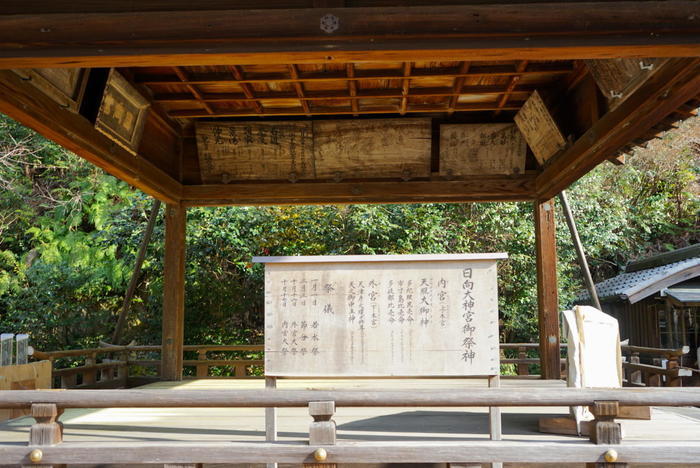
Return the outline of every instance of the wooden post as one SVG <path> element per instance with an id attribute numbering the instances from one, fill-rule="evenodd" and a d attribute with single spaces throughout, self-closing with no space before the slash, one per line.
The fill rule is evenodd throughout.
<path id="1" fill-rule="evenodd" d="M 590 437 L 592 442 L 599 445 L 617 445 L 621 443 L 621 426 L 615 420 L 619 413 L 619 405 L 617 401 L 596 401 L 590 408 L 595 417 L 591 429 Z M 616 463 L 617 457 L 617 453 L 613 451 L 609 451 L 605 453 L 606 462 L 590 463 L 586 464 L 588 468 L 625 468 L 629 465 L 625 463 Z"/>
<path id="2" fill-rule="evenodd" d="M 266 441 L 269 442 L 277 441 L 277 408 L 265 408 L 265 419 Z M 272 389 L 276 388 L 276 377 L 272 376 L 265 376 L 265 385 L 266 389 Z M 267 463 L 265 468 L 277 468 L 277 463 Z"/>
<path id="3" fill-rule="evenodd" d="M 196 367 L 196 375 L 198 378 L 203 377 L 208 377 L 209 367 L 207 364 L 198 364 Z M 200 361 L 207 361 L 207 350 L 197 350 L 198 357 L 196 358 Z"/>
<path id="4" fill-rule="evenodd" d="M 489 423 L 490 439 L 496 441 L 502 440 L 502 432 L 501 411 L 501 407 L 489 407 Z M 495 375 L 493 376 L 489 376 L 488 380 L 489 388 L 500 388 L 500 375 Z M 502 468 L 504 463 L 497 462 L 490 463 L 491 468 Z"/>
<path id="5" fill-rule="evenodd" d="M 336 424 L 332 418 L 335 412 L 335 401 L 316 401 L 314 402 L 309 402 L 309 413 L 313 419 L 309 429 L 309 445 L 326 445 L 331 446 L 336 444 Z M 334 463 L 324 463 L 327 456 L 325 449 L 317 449 L 314 453 L 314 457 L 318 463 L 304 463 L 304 468 L 335 468 L 338 466 Z"/>
<path id="6" fill-rule="evenodd" d="M 164 293 L 163 306 L 161 368 L 161 380 L 177 381 L 182 380 L 183 348 L 184 344 L 184 276 L 185 256 L 186 210 L 182 205 L 174 205 L 168 204 L 166 208 L 165 235 L 165 248 L 163 289 Z"/>
<path id="7" fill-rule="evenodd" d="M 57 421 L 62 411 L 54 404 L 35 403 L 31 405 L 31 415 L 36 421 L 30 428 L 29 446 L 51 446 L 61 443 L 63 439 L 63 428 L 61 423 Z M 56 468 L 64 465 L 51 465 L 41 464 L 41 460 L 43 456 L 41 448 L 35 448 L 29 455 L 32 464 L 23 465 L 23 467 Z"/>
<path id="8" fill-rule="evenodd" d="M 641 386 L 642 382 L 642 372 L 638 370 L 629 372 L 628 379 L 630 386 Z M 640 356 L 638 352 L 633 352 L 630 357 L 630 362 L 634 364 L 640 364 Z"/>
<path id="9" fill-rule="evenodd" d="M 86 369 L 83 373 L 83 378 L 82 385 L 94 385 L 96 382 L 96 373 L 95 369 L 87 369 L 94 366 L 97 364 L 96 353 L 91 353 L 86 357 L 84 366 L 85 365 Z"/>
<path id="10" fill-rule="evenodd" d="M 517 375 L 521 376 L 522 375 L 529 375 L 529 364 L 525 363 L 519 363 L 517 366 Z M 518 347 L 518 359 L 527 359 L 528 357 L 527 353 L 526 348 L 522 347 Z"/>
<path id="11" fill-rule="evenodd" d="M 538 299 L 539 347 L 541 367 L 541 375 L 543 379 L 561 379 L 558 296 L 557 285 L 557 264 L 555 228 L 554 199 L 534 202 L 535 219 L 536 257 Z"/>

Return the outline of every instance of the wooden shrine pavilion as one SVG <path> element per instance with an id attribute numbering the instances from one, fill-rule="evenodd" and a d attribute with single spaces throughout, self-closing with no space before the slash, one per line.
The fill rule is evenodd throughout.
<path id="1" fill-rule="evenodd" d="M 170 381 L 182 379 L 186 208 L 227 205 L 531 201 L 535 218 L 541 365 L 543 379 L 560 379 L 559 305 L 557 296 L 554 197 L 603 161 L 624 164 L 624 154 L 693 114 L 700 105 L 700 2 L 692 0 L 612 0 L 608 1 L 470 0 L 278 0 L 255 3 L 236 0 L 79 0 L 73 1 L 7 0 L 0 9 L 0 111 L 167 204 L 161 376 Z M 671 404 L 700 404 L 696 393 L 669 396 Z M 592 394 L 572 402 L 583 405 Z M 262 406 L 281 403 L 258 399 Z"/>

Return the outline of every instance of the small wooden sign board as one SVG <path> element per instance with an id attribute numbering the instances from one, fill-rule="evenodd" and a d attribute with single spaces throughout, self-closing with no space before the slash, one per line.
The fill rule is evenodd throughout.
<path id="1" fill-rule="evenodd" d="M 507 175 L 524 173 L 527 147 L 524 137 L 515 124 L 501 123 L 497 124 L 444 124 L 440 126 L 440 175 L 449 177 L 453 176 L 490 174 L 497 175 L 503 174 Z"/>
<path id="2" fill-rule="evenodd" d="M 74 112 L 77 112 L 83 97 L 89 73 L 89 69 L 79 68 L 36 68 L 34 69 L 19 69 L 13 70 L 23 79 L 28 81 L 49 96 L 60 105 Z"/>
<path id="3" fill-rule="evenodd" d="M 102 100 L 95 124 L 96 129 L 131 153 L 136 155 L 142 136 L 147 112 L 150 106 L 149 101 L 144 97 L 116 70 L 112 69 L 109 74 Z"/>
<path id="4" fill-rule="evenodd" d="M 619 58 L 615 59 L 585 60 L 586 65 L 601 91 L 606 98 L 610 109 L 614 109 L 641 85 L 650 75 L 654 73 L 665 59 L 654 59 Z"/>
<path id="5" fill-rule="evenodd" d="M 546 106 L 539 93 L 536 90 L 525 103 L 514 118 L 516 124 L 522 133 L 525 139 L 532 150 L 539 164 L 543 164 L 554 155 L 566 147 L 566 140 L 559 129 Z"/>

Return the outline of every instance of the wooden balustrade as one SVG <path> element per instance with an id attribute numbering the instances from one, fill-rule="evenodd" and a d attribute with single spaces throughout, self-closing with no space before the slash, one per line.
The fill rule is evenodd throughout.
<path id="1" fill-rule="evenodd" d="M 117 388 L 143 383 L 158 379 L 161 361 L 152 357 L 141 357 L 147 353 L 160 353 L 161 347 L 156 345 L 140 346 L 114 346 L 98 348 L 45 352 L 35 351 L 34 358 L 51 360 L 54 364 L 54 381 L 62 388 Z M 264 348 L 262 344 L 252 345 L 184 345 L 185 354 L 196 354 L 196 359 L 184 359 L 183 366 L 192 370 L 185 378 L 263 378 L 263 372 L 253 373 L 248 370 L 252 367 L 264 367 L 262 356 Z M 626 386 L 680 386 L 682 376 L 690 375 L 688 371 L 680 366 L 679 358 L 688 352 L 688 348 L 668 349 L 631 346 L 622 346 L 622 354 L 628 357 L 623 366 Z M 501 364 L 514 364 L 517 377 L 540 377 L 530 372 L 530 366 L 538 366 L 540 362 L 538 357 L 539 343 L 501 343 Z M 68 368 L 58 368 L 59 359 L 84 357 L 85 364 Z M 658 361 L 665 358 L 667 365 L 640 363 L 640 354 L 651 356 Z M 135 367 L 150 368 L 153 374 L 149 377 L 139 377 L 132 372 Z M 230 357 L 231 353 L 261 355 L 255 358 L 241 357 Z M 561 358 L 562 378 L 566 376 L 566 358 Z M 212 368 L 220 372 L 225 368 L 230 369 L 223 375 L 213 375 Z M 565 351 L 566 343 L 560 346 Z M 117 359 L 106 359 L 112 355 Z"/>
<path id="2" fill-rule="evenodd" d="M 35 351 L 33 358 L 52 361 L 54 387 L 82 389 L 93 389 L 120 388 L 145 383 L 159 378 L 161 361 L 145 354 L 151 353 L 156 354 L 161 352 L 161 347 L 157 345 L 144 345 L 140 346 L 108 346 L 97 348 L 53 351 L 49 352 Z M 229 369 L 222 378 L 262 378 L 262 371 L 258 376 L 248 370 L 252 367 L 264 367 L 264 360 L 233 357 L 229 354 L 262 353 L 264 345 L 185 345 L 184 349 L 185 353 L 196 353 L 197 359 L 185 359 L 183 363 L 184 367 L 194 369 L 190 378 L 213 378 L 210 368 Z M 65 368 L 66 361 L 71 359 L 84 358 L 84 364 Z M 152 369 L 151 376 L 141 376 L 133 372 L 136 367 Z M 221 357 L 212 357 L 210 353 L 217 353 Z"/>
<path id="3" fill-rule="evenodd" d="M 614 420 L 620 406 L 700 406 L 700 388 L 594 389 L 560 388 L 534 389 L 502 388 L 476 389 L 468 391 L 424 391 L 264 390 L 68 390 L 60 392 L 37 390 L 0 391 L 0 408 L 31 408 L 36 421 L 30 432 L 30 444 L 24 447 L 15 443 L 0 444 L 0 458 L 6 464 L 32 466 L 54 466 L 66 464 L 175 464 L 179 466 L 203 463 L 229 463 L 233 459 L 240 463 L 292 463 L 297 464 L 330 463 L 429 463 L 465 460 L 482 463 L 518 462 L 525 463 L 596 463 L 617 462 L 621 468 L 628 463 L 693 463 L 700 458 L 700 442 L 651 441 L 620 443 L 620 427 Z M 590 444 L 565 441 L 552 442 L 472 441 L 438 442 L 431 441 L 409 442 L 404 441 L 336 443 L 333 415 L 337 407 L 486 407 L 573 406 L 590 405 L 596 417 Z M 128 408 L 291 407 L 308 407 L 312 419 L 307 442 L 188 442 L 176 441 L 118 442 L 61 442 L 62 427 L 58 419 L 65 408 Z"/>

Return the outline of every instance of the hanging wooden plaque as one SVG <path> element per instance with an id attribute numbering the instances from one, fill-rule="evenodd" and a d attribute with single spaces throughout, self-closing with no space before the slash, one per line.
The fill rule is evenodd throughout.
<path id="1" fill-rule="evenodd" d="M 13 70 L 21 77 L 31 83 L 53 99 L 62 106 L 69 109 L 74 112 L 77 112 L 85 90 L 89 70 L 80 68 L 37 68 L 35 69 L 21 69 Z"/>
<path id="2" fill-rule="evenodd" d="M 566 141 L 538 92 L 536 90 L 525 103 L 514 118 L 515 122 L 528 144 L 540 165 L 544 164 L 547 160 L 560 151 L 565 147 Z"/>
<path id="3" fill-rule="evenodd" d="M 208 184 L 227 183 L 237 180 L 284 180 L 311 179 L 315 178 L 315 170 L 313 154 L 312 127 L 311 122 L 289 122 L 232 122 L 214 123 L 206 122 L 198 123 L 196 127 L 197 145 L 203 183 Z"/>
<path id="4" fill-rule="evenodd" d="M 431 123 L 429 119 L 408 119 L 348 120 L 322 121 L 314 121 L 314 152 L 318 178 L 327 179 L 337 178 L 344 179 L 369 178 L 402 178 L 406 179 L 426 177 L 430 176 L 431 132 Z"/>
<path id="5" fill-rule="evenodd" d="M 515 124 L 505 124 L 445 124 L 440 126 L 440 175 L 445 176 L 516 174 L 524 173 L 527 146 L 525 140 Z"/>
<path id="6" fill-rule="evenodd" d="M 149 101 L 144 97 L 116 70 L 111 69 L 95 124 L 95 128 L 133 154 L 137 153 L 143 132 L 147 112 L 150 106 Z"/>
<path id="7" fill-rule="evenodd" d="M 666 59 L 648 59 L 620 58 L 616 59 L 586 60 L 584 61 L 602 93 L 607 98 L 609 109 L 614 109 L 641 85 L 658 67 Z"/>

